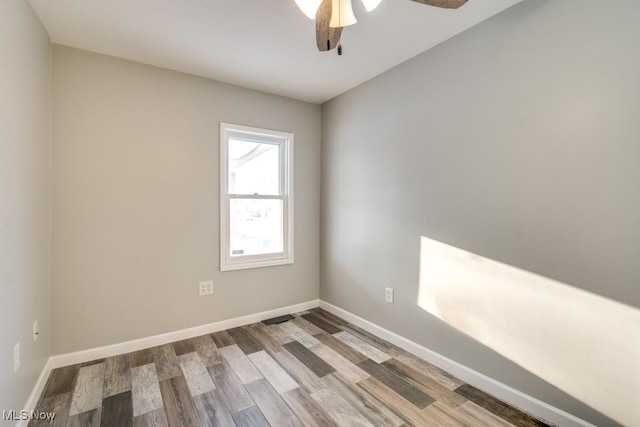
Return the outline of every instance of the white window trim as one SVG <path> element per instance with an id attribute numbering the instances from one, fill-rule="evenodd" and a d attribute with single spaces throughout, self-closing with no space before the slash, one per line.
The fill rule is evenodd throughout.
<path id="1" fill-rule="evenodd" d="M 292 133 L 263 129 L 221 122 L 220 127 L 220 271 L 226 271 L 291 264 L 294 262 L 294 238 L 293 163 L 294 134 Z M 269 196 L 261 195 L 260 198 L 274 198 L 283 200 L 283 243 L 284 249 L 282 253 L 231 257 L 228 245 L 230 241 L 229 209 L 231 196 L 228 191 L 228 142 L 230 136 L 248 137 L 259 142 L 264 142 L 281 144 L 283 148 L 281 152 L 284 176 L 281 180 L 281 196 Z M 255 198 L 255 196 L 234 195 L 233 197 L 242 198 L 242 197 Z"/>

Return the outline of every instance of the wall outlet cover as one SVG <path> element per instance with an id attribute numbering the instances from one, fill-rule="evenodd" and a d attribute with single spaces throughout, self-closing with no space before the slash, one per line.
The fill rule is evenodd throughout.
<path id="1" fill-rule="evenodd" d="M 208 295 L 209 295 L 213 294 L 214 289 L 214 285 L 213 281 L 204 281 L 199 283 L 199 296 Z"/>
<path id="2" fill-rule="evenodd" d="M 386 289 L 385 287 L 385 302 L 391 304 L 395 303 L 394 302 L 394 289 L 392 288 L 387 287 Z"/>

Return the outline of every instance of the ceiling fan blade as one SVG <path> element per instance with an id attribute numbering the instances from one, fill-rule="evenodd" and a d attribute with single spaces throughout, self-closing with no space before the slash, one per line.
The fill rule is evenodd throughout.
<path id="1" fill-rule="evenodd" d="M 412 0 L 419 3 L 420 3 L 443 8 L 456 9 L 464 5 L 468 0 Z"/>
<path id="2" fill-rule="evenodd" d="M 316 14 L 316 40 L 319 51 L 326 51 L 334 49 L 339 43 L 342 31 L 342 27 L 337 28 L 333 28 L 329 26 L 331 18 L 332 8 L 332 0 L 323 0 Z"/>

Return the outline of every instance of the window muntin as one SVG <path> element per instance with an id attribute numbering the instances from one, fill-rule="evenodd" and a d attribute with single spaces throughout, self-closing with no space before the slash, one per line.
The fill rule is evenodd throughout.
<path id="1" fill-rule="evenodd" d="M 293 134 L 221 123 L 221 271 L 285 264 L 293 262 L 292 209 L 292 164 Z"/>

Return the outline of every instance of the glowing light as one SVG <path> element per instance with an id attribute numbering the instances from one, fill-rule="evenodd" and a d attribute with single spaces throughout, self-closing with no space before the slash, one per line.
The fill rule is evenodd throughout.
<path id="1" fill-rule="evenodd" d="M 364 5 L 367 12 L 370 12 L 374 10 L 380 4 L 381 0 L 362 0 L 363 5 Z"/>
<path id="2" fill-rule="evenodd" d="M 317 12 L 322 0 L 295 0 L 296 3 L 300 10 L 310 19 L 315 20 Z"/>
<path id="3" fill-rule="evenodd" d="M 423 237 L 421 241 L 419 292 L 418 305 L 430 313 L 590 406 L 624 425 L 640 425 L 640 406 L 636 402 L 640 392 L 640 375 L 637 375 L 640 356 L 640 310 L 556 281 Z"/>
<path id="4" fill-rule="evenodd" d="M 329 26 L 333 28 L 344 27 L 352 25 L 358 22 L 354 14 L 351 0 L 332 0 L 332 14 Z"/>

